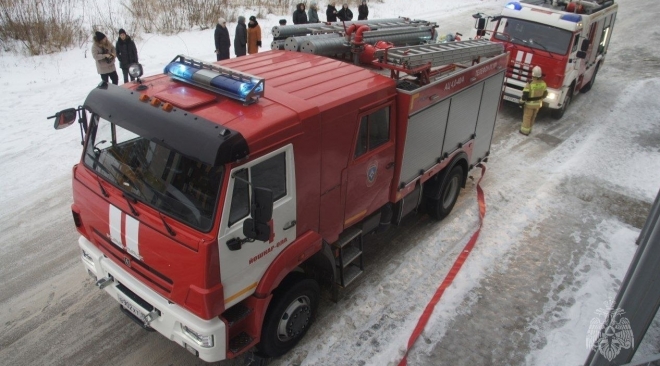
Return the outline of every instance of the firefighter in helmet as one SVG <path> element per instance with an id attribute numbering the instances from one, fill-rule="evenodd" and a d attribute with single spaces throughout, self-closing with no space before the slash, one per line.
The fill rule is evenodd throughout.
<path id="1" fill-rule="evenodd" d="M 523 121 L 519 132 L 524 135 L 530 135 L 537 114 L 542 105 L 544 99 L 547 95 L 547 88 L 546 84 L 542 79 L 542 71 L 539 66 L 535 66 L 532 71 L 533 80 L 525 85 L 520 103 L 524 108 Z"/>

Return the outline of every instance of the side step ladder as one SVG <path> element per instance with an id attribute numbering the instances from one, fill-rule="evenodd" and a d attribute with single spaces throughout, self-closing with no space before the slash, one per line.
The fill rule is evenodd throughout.
<path id="1" fill-rule="evenodd" d="M 363 241 L 362 230 L 358 228 L 352 228 L 344 232 L 332 246 L 336 254 L 335 259 L 335 264 L 339 274 L 332 288 L 332 301 L 338 302 L 339 292 L 339 288 L 345 288 L 351 284 L 354 280 L 362 274 L 364 270 L 363 249 Z"/>

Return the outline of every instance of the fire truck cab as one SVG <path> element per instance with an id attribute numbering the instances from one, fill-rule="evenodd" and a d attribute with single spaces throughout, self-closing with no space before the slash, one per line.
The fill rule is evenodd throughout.
<path id="1" fill-rule="evenodd" d="M 594 84 L 598 71 L 604 62 L 614 25 L 618 6 L 613 0 L 552 1 L 546 0 L 525 0 L 508 2 L 499 16 L 489 18 L 492 27 L 488 27 L 493 42 L 503 43 L 511 55 L 508 66 L 503 99 L 516 103 L 520 101 L 525 84 L 531 79 L 531 71 L 534 66 L 540 66 L 543 72 L 543 77 L 548 87 L 548 96 L 543 100 L 544 106 L 551 108 L 554 118 L 561 118 L 564 114 L 575 94 L 579 92 L 588 92 Z M 478 36 L 485 35 L 485 21 L 477 19 Z"/>

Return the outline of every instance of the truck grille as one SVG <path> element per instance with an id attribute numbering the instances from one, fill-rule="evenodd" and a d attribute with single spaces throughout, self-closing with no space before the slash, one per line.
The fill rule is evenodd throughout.
<path id="1" fill-rule="evenodd" d="M 121 263 L 124 268 L 148 282 L 153 284 L 167 294 L 171 293 L 173 286 L 173 281 L 167 277 L 140 261 L 131 256 L 124 250 L 111 243 L 108 239 L 95 229 L 93 230 L 96 237 L 96 241 L 103 249 L 114 257 L 118 263 Z M 124 260 L 127 257 L 131 257 L 130 268 L 124 264 Z"/>

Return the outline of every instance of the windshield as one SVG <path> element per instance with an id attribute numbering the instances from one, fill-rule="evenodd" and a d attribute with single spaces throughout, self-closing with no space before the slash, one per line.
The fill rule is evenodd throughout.
<path id="1" fill-rule="evenodd" d="M 538 23 L 514 18 L 508 18 L 504 17 L 499 21 L 494 38 L 500 40 L 509 42 L 549 52 L 563 55 L 567 53 L 572 37 L 572 33 L 566 30 Z"/>
<path id="2" fill-rule="evenodd" d="M 202 231 L 209 231 L 212 225 L 220 186 L 224 172 L 224 167 L 211 166 L 191 159 L 167 147 L 146 139 L 109 121 L 94 115 L 91 123 L 89 137 L 83 163 L 102 177 L 141 202 L 190 226 Z"/>

